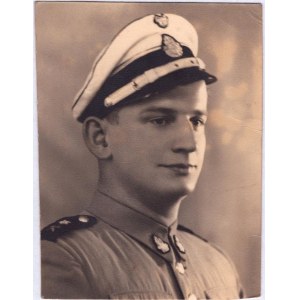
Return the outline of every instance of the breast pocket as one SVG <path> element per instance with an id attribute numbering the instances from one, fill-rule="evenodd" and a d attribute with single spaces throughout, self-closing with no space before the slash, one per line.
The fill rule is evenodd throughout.
<path id="1" fill-rule="evenodd" d="M 240 299 L 238 292 L 236 288 L 236 287 L 229 288 L 227 287 L 223 287 L 221 288 L 217 288 L 209 289 L 205 291 L 205 299 L 222 300 L 227 300 Z"/>
<path id="2" fill-rule="evenodd" d="M 109 298 L 112 299 L 156 299 L 174 299 L 174 297 L 172 297 L 172 295 L 165 292 L 155 291 L 141 291 L 143 292 L 135 291 L 137 292 L 133 292 L 115 293 L 111 294 Z"/>

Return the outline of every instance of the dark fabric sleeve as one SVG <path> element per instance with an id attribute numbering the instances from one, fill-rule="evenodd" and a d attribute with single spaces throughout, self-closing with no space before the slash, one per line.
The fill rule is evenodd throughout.
<path id="1" fill-rule="evenodd" d="M 48 241 L 41 241 L 41 279 L 42 289 L 41 293 L 43 298 L 55 299 L 71 299 L 94 298 L 92 289 L 83 271 L 79 261 L 68 251 L 56 243 Z"/>

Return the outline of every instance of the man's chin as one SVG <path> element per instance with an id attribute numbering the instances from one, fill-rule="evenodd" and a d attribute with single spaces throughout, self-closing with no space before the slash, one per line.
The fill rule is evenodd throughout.
<path id="1" fill-rule="evenodd" d="M 180 186 L 178 185 L 172 189 L 170 189 L 167 191 L 166 192 L 166 196 L 175 199 L 182 199 L 186 197 L 195 190 L 195 185 L 186 185 Z"/>

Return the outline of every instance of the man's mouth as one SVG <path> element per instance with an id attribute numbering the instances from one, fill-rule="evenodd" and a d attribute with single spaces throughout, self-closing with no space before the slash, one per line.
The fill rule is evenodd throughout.
<path id="1" fill-rule="evenodd" d="M 161 164 L 158 166 L 163 167 L 172 170 L 174 172 L 179 174 L 180 175 L 187 175 L 191 172 L 190 171 L 197 168 L 197 166 L 192 164 L 179 163 L 177 164 Z"/>

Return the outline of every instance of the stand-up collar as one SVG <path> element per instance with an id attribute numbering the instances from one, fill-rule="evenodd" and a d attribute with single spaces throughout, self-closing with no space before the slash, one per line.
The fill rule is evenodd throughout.
<path id="1" fill-rule="evenodd" d="M 171 263 L 175 259 L 174 254 L 182 260 L 185 260 L 185 256 L 178 246 L 181 243 L 175 242 L 178 240 L 177 231 L 177 220 L 172 225 L 168 227 L 145 215 L 140 212 L 101 192 L 97 191 L 94 198 L 87 211 L 99 218 L 106 223 L 123 232 L 147 246 L 153 251 Z"/>

